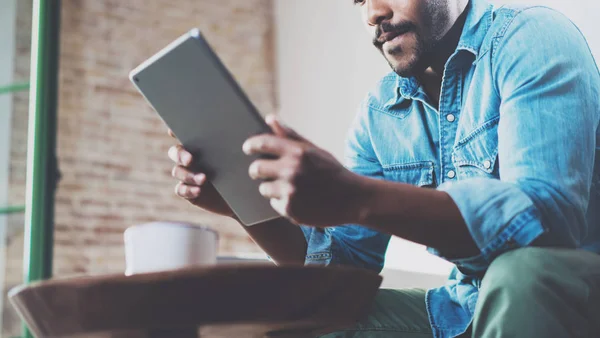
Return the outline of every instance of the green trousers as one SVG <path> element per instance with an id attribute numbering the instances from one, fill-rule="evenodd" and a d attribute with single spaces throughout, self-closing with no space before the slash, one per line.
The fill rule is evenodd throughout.
<path id="1" fill-rule="evenodd" d="M 600 255 L 578 250 L 535 248 L 523 248 L 503 254 L 492 263 L 483 279 L 472 325 L 464 337 L 488 338 L 497 337 L 551 337 L 555 338 L 570 337 L 600 337 Z M 410 338 L 426 338 L 433 337 L 425 306 L 425 290 L 412 290 L 380 290 L 367 316 L 353 327 L 322 336 L 326 338 L 347 337 L 360 338 L 364 337 L 381 338 L 387 337 Z"/>

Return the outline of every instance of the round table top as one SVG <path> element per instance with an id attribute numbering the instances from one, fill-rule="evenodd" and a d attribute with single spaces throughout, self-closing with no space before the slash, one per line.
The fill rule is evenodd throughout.
<path id="1" fill-rule="evenodd" d="M 171 337 L 227 337 L 302 336 L 327 328 L 343 327 L 357 320 L 367 309 L 383 279 L 373 272 L 344 267 L 290 266 L 279 267 L 268 264 L 243 264 L 195 268 L 129 276 L 120 275 L 52 280 L 15 288 L 9 294 L 11 301 L 34 334 L 39 337 Z"/>

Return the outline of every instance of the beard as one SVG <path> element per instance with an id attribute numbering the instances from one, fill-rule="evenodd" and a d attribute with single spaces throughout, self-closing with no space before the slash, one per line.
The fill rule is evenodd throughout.
<path id="1" fill-rule="evenodd" d="M 375 36 L 373 40 L 373 44 L 382 54 L 394 72 L 400 76 L 405 78 L 412 77 L 426 70 L 430 65 L 434 53 L 437 46 L 444 36 L 444 29 L 449 21 L 448 4 L 448 0 L 430 0 L 424 7 L 422 15 L 424 22 L 423 27 L 427 28 L 422 30 L 415 24 L 411 22 L 402 22 L 395 24 L 388 22 L 383 22 L 377 27 Z M 412 43 L 401 46 L 397 46 L 384 50 L 384 43 L 380 40 L 382 33 L 388 33 L 412 35 Z"/>
<path id="2" fill-rule="evenodd" d="M 417 32 L 413 32 L 414 42 L 412 46 L 391 48 L 386 51 L 384 51 L 382 47 L 380 50 L 393 71 L 400 76 L 407 78 L 412 77 L 424 71 L 429 67 L 429 63 L 431 52 L 435 47 L 435 43 L 430 43 L 422 38 L 422 36 Z"/>

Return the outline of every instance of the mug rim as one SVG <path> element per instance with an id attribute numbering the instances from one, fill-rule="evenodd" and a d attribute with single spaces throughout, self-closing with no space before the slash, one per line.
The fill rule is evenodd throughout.
<path id="1" fill-rule="evenodd" d="M 124 231 L 127 232 L 131 229 L 141 228 L 146 227 L 175 227 L 206 231 L 213 233 L 219 240 L 219 233 L 215 230 L 207 226 L 190 223 L 183 222 L 169 221 L 156 221 L 152 222 L 134 225 L 130 226 Z"/>

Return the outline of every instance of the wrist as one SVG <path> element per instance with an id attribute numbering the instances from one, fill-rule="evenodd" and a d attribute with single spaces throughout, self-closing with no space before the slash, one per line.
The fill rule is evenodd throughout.
<path id="1" fill-rule="evenodd" d="M 353 173 L 354 177 L 352 181 L 353 182 L 351 192 L 348 194 L 349 198 L 347 209 L 350 212 L 348 216 L 349 220 L 347 223 L 352 224 L 367 225 L 372 211 L 372 202 L 376 194 L 375 183 L 373 179 Z"/>

